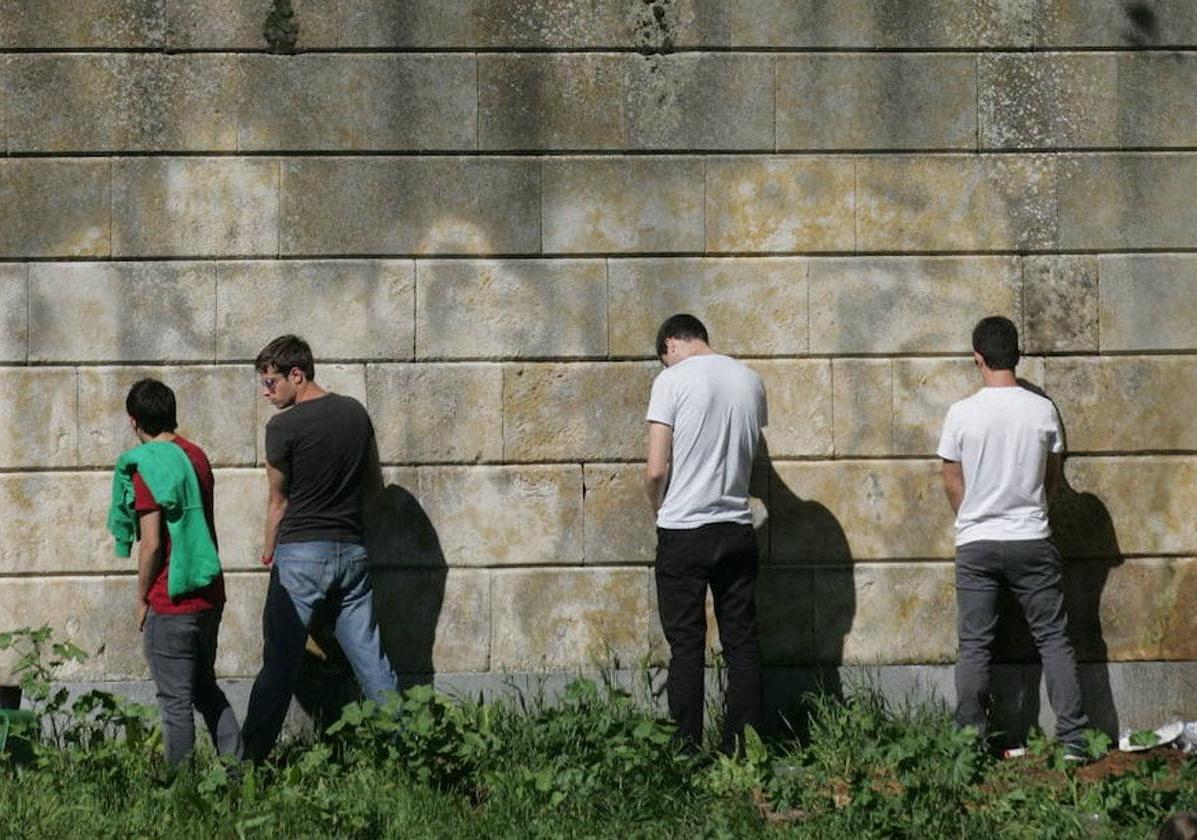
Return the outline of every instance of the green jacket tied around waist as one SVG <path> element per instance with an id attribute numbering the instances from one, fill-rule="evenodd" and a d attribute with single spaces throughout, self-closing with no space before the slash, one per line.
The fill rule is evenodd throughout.
<path id="1" fill-rule="evenodd" d="M 212 582 L 221 572 L 219 557 L 208 526 L 198 479 L 187 453 L 175 443 L 151 441 L 128 450 L 119 457 L 114 468 L 111 503 L 106 524 L 115 541 L 116 557 L 130 557 L 132 542 L 140 537 L 137 515 L 134 506 L 133 474 L 138 472 L 162 510 L 171 542 L 167 587 L 171 598 L 203 588 Z"/>

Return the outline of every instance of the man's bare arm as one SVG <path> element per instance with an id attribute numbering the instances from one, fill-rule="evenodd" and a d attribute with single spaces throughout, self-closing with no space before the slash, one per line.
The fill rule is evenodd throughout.
<path id="1" fill-rule="evenodd" d="M 668 484 L 672 444 L 672 427 L 661 423 L 649 422 L 648 427 L 648 449 L 644 476 L 646 492 L 654 513 L 658 511 L 663 501 L 665 491 Z"/>
<path id="2" fill-rule="evenodd" d="M 1044 479 L 1046 500 L 1050 503 L 1063 483 L 1063 453 L 1048 453 Z"/>
<path id="3" fill-rule="evenodd" d="M 964 497 L 965 485 L 962 467 L 959 462 L 944 460 L 942 468 L 944 487 L 950 505 L 954 513 L 958 513 Z"/>
<path id="4" fill-rule="evenodd" d="M 262 553 L 263 564 L 270 565 L 273 558 L 278 528 L 285 513 L 288 501 L 286 494 L 286 480 L 284 474 L 271 464 L 267 462 L 266 469 L 268 485 L 268 494 Z"/>
<path id="5" fill-rule="evenodd" d="M 138 590 L 136 612 L 136 617 L 139 630 L 144 625 L 149 593 L 153 582 L 161 569 L 163 560 L 160 541 L 161 513 L 157 510 L 139 512 L 140 538 L 138 548 Z"/>

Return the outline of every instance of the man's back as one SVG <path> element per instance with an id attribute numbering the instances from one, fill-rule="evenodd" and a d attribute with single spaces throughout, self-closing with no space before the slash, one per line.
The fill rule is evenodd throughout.
<path id="1" fill-rule="evenodd" d="M 748 485 L 761 427 L 767 424 L 765 391 L 759 375 L 738 361 L 723 355 L 710 353 L 691 356 L 660 373 L 654 384 L 647 419 L 672 426 L 672 458 L 669 485 L 657 517 L 660 528 L 689 529 L 716 522 L 752 522 L 748 504 Z"/>
<path id="2" fill-rule="evenodd" d="M 267 460 L 285 475 L 287 482 L 287 509 L 279 529 L 277 542 L 329 541 L 362 542 L 361 501 L 362 485 L 374 431 L 365 409 L 353 398 L 331 393 L 317 399 L 300 402 L 269 420 L 266 432 Z"/>

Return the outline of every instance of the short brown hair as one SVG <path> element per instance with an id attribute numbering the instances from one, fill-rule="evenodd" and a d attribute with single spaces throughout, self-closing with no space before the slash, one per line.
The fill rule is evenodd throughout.
<path id="1" fill-rule="evenodd" d="M 280 373 L 287 374 L 295 367 L 303 371 L 308 380 L 315 380 L 314 362 L 310 346 L 301 338 L 292 334 L 287 334 L 276 338 L 267 344 L 257 356 L 255 367 L 258 372 L 265 372 L 272 367 Z"/>

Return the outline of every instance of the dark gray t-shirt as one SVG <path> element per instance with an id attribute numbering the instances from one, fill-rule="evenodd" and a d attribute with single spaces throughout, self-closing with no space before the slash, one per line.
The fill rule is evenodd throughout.
<path id="1" fill-rule="evenodd" d="M 373 434 L 372 424 L 363 406 L 354 398 L 330 393 L 323 397 L 297 404 L 271 418 L 266 427 L 265 443 L 267 460 L 285 475 L 288 505 L 277 536 L 277 543 L 317 541 L 363 542 L 361 497 Z"/>

